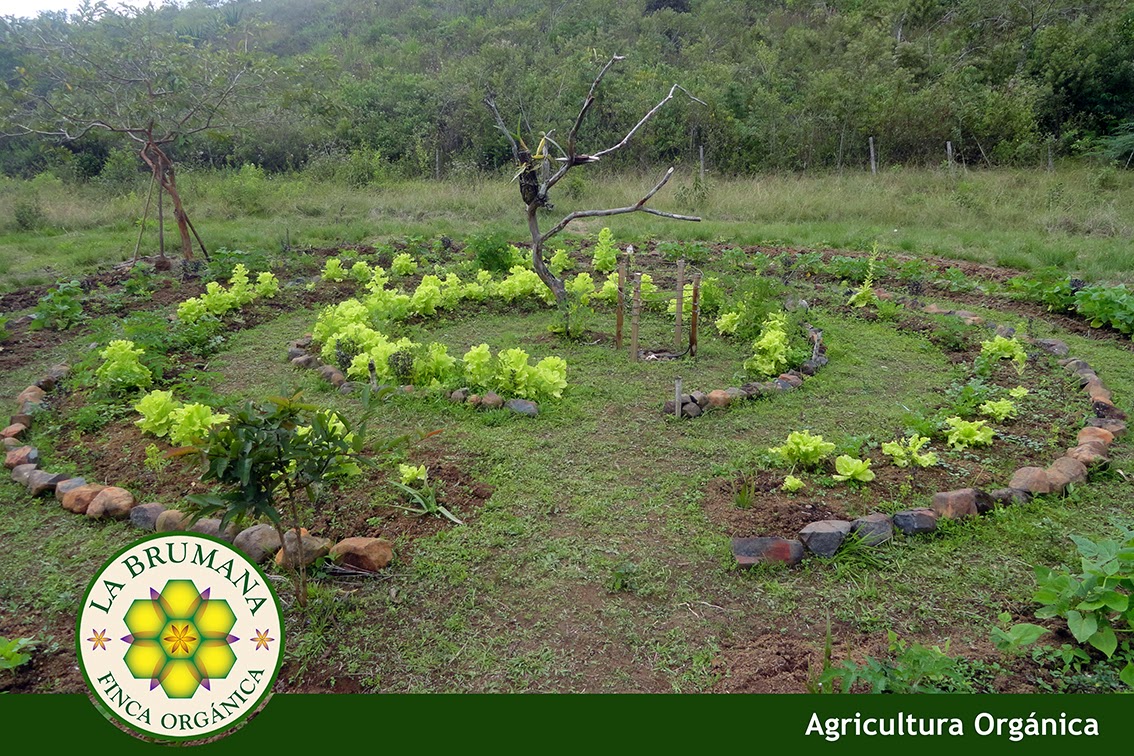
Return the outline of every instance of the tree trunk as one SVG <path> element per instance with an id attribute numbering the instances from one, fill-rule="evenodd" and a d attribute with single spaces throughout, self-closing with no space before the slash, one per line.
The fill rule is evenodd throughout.
<path id="1" fill-rule="evenodd" d="M 188 220 L 182 205 L 181 199 L 177 189 L 174 171 L 172 164 L 168 163 L 165 170 L 164 186 L 170 197 L 173 207 L 173 212 L 181 239 L 182 254 L 185 260 L 193 260 L 192 243 L 190 235 Z"/>
<path id="2" fill-rule="evenodd" d="M 564 335 L 569 337 L 569 308 L 565 286 L 562 280 L 555 276 L 547 266 L 543 258 L 543 239 L 539 229 L 537 214 L 539 205 L 537 201 L 528 205 L 528 220 L 532 241 L 532 262 L 534 271 L 555 296 L 557 305 L 563 317 L 564 329 Z"/>

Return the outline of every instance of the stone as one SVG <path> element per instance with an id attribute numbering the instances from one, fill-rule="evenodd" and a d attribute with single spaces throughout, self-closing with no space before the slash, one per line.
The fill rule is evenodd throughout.
<path id="1" fill-rule="evenodd" d="M 131 525 L 138 529 L 149 532 L 155 531 L 158 518 L 167 509 L 160 503 L 154 502 L 150 502 L 133 507 L 130 511 L 129 518 Z"/>
<path id="2" fill-rule="evenodd" d="M 794 388 L 798 388 L 803 385 L 803 380 L 798 375 L 794 375 L 790 373 L 784 373 L 779 376 L 777 380 L 786 382 Z"/>
<path id="3" fill-rule="evenodd" d="M 87 484 L 87 481 L 81 477 L 74 477 L 63 481 L 57 484 L 54 491 L 55 497 L 58 501 L 62 502 L 64 495 L 70 491 Z"/>
<path id="4" fill-rule="evenodd" d="M 55 474 L 40 470 L 36 470 L 31 473 L 26 482 L 29 494 L 34 497 L 44 494 L 53 494 L 58 484 L 63 481 L 67 480 L 67 476 L 62 474 Z"/>
<path id="5" fill-rule="evenodd" d="M 1034 343 L 1042 350 L 1058 357 L 1067 357 L 1070 352 L 1068 345 L 1063 341 L 1056 339 L 1037 339 Z"/>
<path id="6" fill-rule="evenodd" d="M 477 394 L 470 394 L 466 402 L 475 407 L 479 407 L 482 403 L 483 400 L 481 396 Z"/>
<path id="7" fill-rule="evenodd" d="M 694 391 L 686 397 L 683 397 L 683 405 L 692 402 L 696 404 L 699 408 L 704 409 L 709 403 L 709 395 L 700 391 Z"/>
<path id="8" fill-rule="evenodd" d="M 293 342 L 292 341 L 292 346 L 305 349 L 310 347 L 313 342 L 313 334 L 306 334 L 305 336 Z"/>
<path id="9" fill-rule="evenodd" d="M 319 370 L 320 377 L 333 385 L 333 386 L 338 387 L 345 383 L 345 377 L 341 370 L 334 366 L 330 365 L 324 365 Z"/>
<path id="10" fill-rule="evenodd" d="M 306 369 L 314 368 L 319 366 L 319 360 L 315 357 L 311 355 L 306 355 L 293 358 L 290 361 L 293 366 Z"/>
<path id="11" fill-rule="evenodd" d="M 275 561 L 277 565 L 290 568 L 311 566 L 318 559 L 328 555 L 332 544 L 329 540 L 309 535 L 306 531 L 301 531 L 301 535 L 298 540 L 294 530 L 285 531 L 283 547 L 276 553 Z"/>
<path id="12" fill-rule="evenodd" d="M 1070 457 L 1060 457 L 1046 471 L 1047 476 L 1053 493 L 1061 493 L 1066 490 L 1069 485 L 1082 483 L 1086 482 L 1088 475 L 1086 467 L 1080 462 Z"/>
<path id="13" fill-rule="evenodd" d="M 269 524 L 257 524 L 243 530 L 234 538 L 233 545 L 256 563 L 263 563 L 269 559 L 281 549 L 281 542 L 278 532 L 275 527 Z"/>
<path id="14" fill-rule="evenodd" d="M 741 388 L 735 387 L 730 387 L 724 390 L 729 397 L 731 401 L 738 401 L 746 398 L 746 394 Z"/>
<path id="15" fill-rule="evenodd" d="M 505 406 L 510 410 L 518 414 L 530 417 L 534 417 L 538 416 L 539 412 L 537 403 L 529 400 L 521 399 L 509 399 Z"/>
<path id="16" fill-rule="evenodd" d="M 803 544 L 797 540 L 791 540 L 775 537 L 732 537 L 732 551 L 740 567 L 748 567 L 764 563 L 794 565 L 802 561 L 804 554 Z"/>
<path id="17" fill-rule="evenodd" d="M 60 363 L 49 368 L 47 376 L 54 378 L 56 381 L 60 381 L 67 377 L 70 370 L 70 366 L 64 363 Z"/>
<path id="18" fill-rule="evenodd" d="M 27 485 L 33 475 L 38 469 L 35 464 L 18 465 L 12 469 L 11 475 L 11 479 L 15 482 L 21 485 Z"/>
<path id="19" fill-rule="evenodd" d="M 1075 372 L 1076 374 L 1080 388 L 1086 387 L 1091 382 L 1100 380 L 1097 374 L 1092 370 L 1080 370 Z"/>
<path id="20" fill-rule="evenodd" d="M 1086 361 L 1076 358 L 1067 358 L 1059 361 L 1069 373 L 1075 373 L 1081 370 L 1091 370 L 1091 366 Z"/>
<path id="21" fill-rule="evenodd" d="M 1127 414 L 1122 410 L 1109 401 L 1104 401 L 1096 400 L 1092 402 L 1092 408 L 1096 417 L 1104 419 L 1110 419 L 1124 421 L 1127 419 Z"/>
<path id="22" fill-rule="evenodd" d="M 480 405 L 488 409 L 498 409 L 504 406 L 504 399 L 494 392 L 489 391 L 482 395 Z"/>
<path id="23" fill-rule="evenodd" d="M 804 375 L 813 376 L 821 369 L 820 358 L 813 358 L 807 360 L 801 364 L 800 370 Z M 825 361 L 826 358 L 821 358 Z"/>
<path id="24" fill-rule="evenodd" d="M 166 532 L 181 531 L 185 530 L 188 523 L 188 516 L 179 511 L 170 509 L 160 513 L 155 523 L 155 532 Z"/>
<path id="25" fill-rule="evenodd" d="M 231 523 L 222 531 L 220 518 L 204 518 L 196 521 L 188 527 L 188 531 L 221 539 L 227 541 L 232 542 L 239 530 L 235 524 Z"/>
<path id="26" fill-rule="evenodd" d="M 457 403 L 464 403 L 467 399 L 470 392 L 468 388 L 461 388 L 454 391 L 450 394 L 450 400 Z"/>
<path id="27" fill-rule="evenodd" d="M 354 392 L 358 384 L 353 382 L 347 381 L 338 387 L 338 389 L 340 394 L 348 395 Z"/>
<path id="28" fill-rule="evenodd" d="M 1104 429 L 1111 433 L 1114 438 L 1121 438 L 1125 433 L 1127 428 L 1126 423 L 1120 420 L 1101 418 L 1088 418 L 1085 424 L 1089 427 L 1094 427 Z"/>
<path id="29" fill-rule="evenodd" d="M 1109 460 L 1100 444 L 1094 443 L 1086 443 L 1068 449 L 1064 456 L 1068 457 L 1077 461 L 1086 467 L 1091 467 L 1105 465 Z"/>
<path id="30" fill-rule="evenodd" d="M 957 519 L 968 516 L 974 516 L 992 507 L 992 502 L 986 493 L 973 487 L 945 492 L 939 492 L 934 495 L 932 501 L 932 508 L 939 518 L 952 519 Z"/>
<path id="31" fill-rule="evenodd" d="M 32 415 L 28 414 L 16 414 L 11 416 L 10 417 L 10 424 L 16 424 L 23 425 L 30 429 L 33 421 Z"/>
<path id="32" fill-rule="evenodd" d="M 1050 482 L 1045 470 L 1038 467 L 1025 467 L 1015 470 L 1008 487 L 1025 491 L 1032 495 L 1041 495 L 1050 493 L 1051 489 Z"/>
<path id="33" fill-rule="evenodd" d="M 700 406 L 694 402 L 686 403 L 682 408 L 682 412 L 683 416 L 694 418 L 699 416 L 702 414 L 702 410 Z"/>
<path id="34" fill-rule="evenodd" d="M 123 519 L 127 517 L 136 503 L 134 496 L 128 491 L 119 487 L 112 486 L 104 489 L 96 495 L 87 508 L 86 514 L 88 518 L 95 519 L 106 517 L 117 519 Z"/>
<path id="35" fill-rule="evenodd" d="M 916 508 L 895 513 L 892 518 L 893 526 L 905 534 L 910 535 L 932 532 L 936 530 L 937 516 L 933 510 L 925 508 Z"/>
<path id="36" fill-rule="evenodd" d="M 987 494 L 994 504 L 994 505 L 1003 507 L 1015 504 L 1020 504 L 1027 503 L 1032 497 L 1030 493 L 1024 490 L 1009 487 L 991 491 Z"/>
<path id="37" fill-rule="evenodd" d="M 37 404 L 42 402 L 46 396 L 46 392 L 37 386 L 32 385 L 28 387 L 16 397 L 16 404 L 26 403 Z"/>
<path id="38" fill-rule="evenodd" d="M 1100 427 L 1088 426 L 1080 430 L 1077 435 L 1077 443 L 1081 445 L 1088 442 L 1096 441 L 1102 444 L 1104 448 L 1109 448 L 1115 437 L 1110 431 Z"/>
<path id="39" fill-rule="evenodd" d="M 293 346 L 288 349 L 287 355 L 288 361 L 293 360 L 307 355 L 307 350 Z"/>
<path id="40" fill-rule="evenodd" d="M 0 438 L 17 438 L 23 434 L 28 430 L 28 426 L 21 423 L 14 423 L 0 430 Z"/>
<path id="41" fill-rule="evenodd" d="M 892 539 L 893 533 L 893 524 L 891 518 L 883 513 L 873 513 L 864 517 L 858 518 L 851 523 L 851 533 L 859 537 L 864 545 L 871 546 L 877 546 Z"/>
<path id="42" fill-rule="evenodd" d="M 954 310 L 942 308 L 935 304 L 930 304 L 923 307 L 922 311 L 928 314 L 935 315 L 954 315 Z"/>
<path id="43" fill-rule="evenodd" d="M 1103 402 L 1113 405 L 1112 396 L 1111 392 L 1098 380 L 1087 382 L 1087 384 L 1084 388 L 1092 402 Z"/>
<path id="44" fill-rule="evenodd" d="M 107 487 L 97 484 L 84 484 L 84 485 L 73 488 L 64 495 L 61 502 L 63 508 L 75 514 L 85 514 L 94 498 Z"/>
<path id="45" fill-rule="evenodd" d="M 9 451 L 18 448 L 23 445 L 22 442 L 16 439 L 9 438 L 0 439 L 0 445 L 7 451 Z"/>
<path id="46" fill-rule="evenodd" d="M 26 401 L 19 404 L 17 414 L 26 415 L 31 415 L 43 411 L 45 408 L 44 404 L 35 402 L 28 402 Z"/>
<path id="47" fill-rule="evenodd" d="M 37 448 L 25 445 L 13 449 L 7 452 L 5 459 L 5 468 L 12 469 L 19 465 L 30 464 L 38 464 L 40 458 Z"/>
<path id="48" fill-rule="evenodd" d="M 1014 327 L 1003 325 L 997 325 L 995 329 L 995 334 L 1005 338 L 1011 338 L 1015 336 L 1016 330 Z"/>
<path id="49" fill-rule="evenodd" d="M 810 523 L 800 530 L 800 541 L 813 553 L 821 557 L 833 557 L 847 536 L 851 531 L 852 523 L 848 521 L 836 520 L 826 520 Z"/>
<path id="50" fill-rule="evenodd" d="M 329 554 L 337 563 L 369 572 L 377 572 L 389 565 L 393 557 L 393 543 L 382 538 L 352 537 L 343 540 L 333 546 L 330 550 Z"/>
<path id="51" fill-rule="evenodd" d="M 731 403 L 732 399 L 725 390 L 718 390 L 709 391 L 708 398 L 708 404 L 713 407 L 720 408 L 728 407 Z"/>
<path id="52" fill-rule="evenodd" d="M 35 386 L 46 392 L 50 392 L 56 387 L 56 379 L 49 375 L 45 375 L 35 382 Z"/>
<path id="53" fill-rule="evenodd" d="M 407 384 L 400 386 L 399 390 L 403 393 L 407 394 L 411 394 L 415 392 L 415 387 L 411 384 Z"/>

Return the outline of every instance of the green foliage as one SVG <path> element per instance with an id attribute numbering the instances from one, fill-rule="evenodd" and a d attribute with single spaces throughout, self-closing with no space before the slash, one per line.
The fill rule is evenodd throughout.
<path id="1" fill-rule="evenodd" d="M 848 305 L 859 308 L 871 305 L 877 306 L 879 300 L 874 291 L 874 287 L 876 268 L 879 252 L 878 244 L 875 242 L 872 253 L 867 262 L 867 268 L 861 284 L 852 294 L 848 300 Z"/>
<path id="2" fill-rule="evenodd" d="M 173 409 L 170 413 L 169 436 L 171 442 L 177 446 L 195 446 L 203 444 L 210 434 L 214 426 L 224 425 L 229 419 L 229 415 L 216 413 L 208 405 L 201 403 L 189 403 Z"/>
<path id="3" fill-rule="evenodd" d="M 336 257 L 332 257 L 327 259 L 321 272 L 321 277 L 323 281 L 340 282 L 347 280 L 348 272 L 344 268 L 340 259 Z"/>
<path id="4" fill-rule="evenodd" d="M 174 399 L 171 391 L 156 390 L 148 393 L 140 399 L 133 407 L 143 418 L 135 422 L 143 431 L 158 437 L 164 437 L 168 435 L 176 420 L 174 412 L 181 407 L 181 403 Z"/>
<path id="5" fill-rule="evenodd" d="M 506 237 L 502 234 L 486 234 L 471 237 L 467 242 L 466 249 L 474 258 L 477 266 L 481 271 L 498 272 L 506 272 L 514 264 Z"/>
<path id="6" fill-rule="evenodd" d="M 1056 569 L 1040 566 L 1035 567 L 1038 588 L 1033 599 L 1042 606 L 1035 612 L 1038 619 L 1058 617 L 1066 620 L 1067 627 L 1077 642 L 1090 644 L 1110 659 L 1118 648 L 1118 633 L 1128 633 L 1134 630 L 1134 603 L 1130 600 L 1134 592 L 1134 531 L 1125 531 L 1119 540 L 1092 540 L 1078 536 L 1071 536 L 1081 557 L 1080 570 L 1073 571 L 1063 567 Z M 1134 676 L 1126 683 L 1133 688 Z M 1134 675 L 1134 667 L 1127 668 Z"/>
<path id="7" fill-rule="evenodd" d="M 1134 293 L 1128 291 L 1124 283 L 1113 286 L 1098 286 L 1085 288 L 1077 292 L 1074 299 L 1076 312 L 1088 320 L 1092 327 L 1108 326 L 1128 336 L 1134 333 Z"/>
<path id="8" fill-rule="evenodd" d="M 976 359 L 974 367 L 979 374 L 988 374 L 992 366 L 1001 360 L 1011 360 L 1015 366 L 1018 373 L 1022 373 L 1026 365 L 1027 359 L 1027 354 L 1020 342 L 1014 338 L 1008 338 L 998 335 L 991 340 L 981 342 L 981 353 Z"/>
<path id="9" fill-rule="evenodd" d="M 12 670 L 29 662 L 32 657 L 30 651 L 34 649 L 37 644 L 33 638 L 10 638 L 0 637 L 0 671 Z"/>
<path id="10" fill-rule="evenodd" d="M 803 489 L 805 485 L 804 481 L 793 475 L 787 475 L 784 480 L 781 489 L 788 493 L 795 493 Z"/>
<path id="11" fill-rule="evenodd" d="M 986 426 L 984 421 L 966 421 L 959 417 L 949 417 L 944 420 L 949 429 L 946 433 L 946 438 L 949 445 L 956 449 L 961 450 L 967 449 L 973 446 L 982 446 L 991 445 L 994 437 L 994 429 Z"/>
<path id="12" fill-rule="evenodd" d="M 401 481 L 390 481 L 392 486 L 405 496 L 410 505 L 390 505 L 418 516 L 430 515 L 437 517 L 443 517 L 458 525 L 464 525 L 449 509 L 439 503 L 436 487 L 429 484 L 427 468 L 423 465 L 417 467 L 401 464 L 399 470 Z"/>
<path id="13" fill-rule="evenodd" d="M 390 269 L 393 274 L 400 276 L 407 276 L 415 274 L 418 269 L 418 262 L 408 253 L 400 253 L 393 257 Z"/>
<path id="14" fill-rule="evenodd" d="M 592 262 L 592 267 L 596 272 L 607 273 L 614 271 L 618 263 L 617 259 L 618 249 L 615 244 L 612 232 L 605 226 L 599 233 L 597 242 L 594 248 Z"/>
<path id="15" fill-rule="evenodd" d="M 532 399 L 560 398 L 567 385 L 567 362 L 560 357 L 547 357 L 530 366 L 528 352 L 518 348 L 502 350 L 493 361 L 488 344 L 482 344 L 470 349 L 463 357 L 465 380 L 469 386 L 482 390 L 492 390 L 504 396 L 512 395 Z"/>
<path id="16" fill-rule="evenodd" d="M 838 481 L 852 481 L 862 483 L 870 482 L 877 476 L 871 468 L 871 460 L 854 458 L 848 455 L 841 455 L 835 459 L 836 473 L 833 478 Z"/>
<path id="17" fill-rule="evenodd" d="M 1009 613 L 1005 612 L 998 616 L 1003 627 L 992 628 L 991 638 L 996 648 L 1001 651 L 1013 655 L 1019 655 L 1024 648 L 1033 644 L 1041 637 L 1050 632 L 1047 628 L 1030 623 L 1019 623 L 1008 626 L 1013 616 Z"/>
<path id="18" fill-rule="evenodd" d="M 882 452 L 891 458 L 895 466 L 903 468 L 912 465 L 920 467 L 929 467 L 937 464 L 938 458 L 934 452 L 921 453 L 921 449 L 930 441 L 929 437 L 914 433 L 908 436 L 903 444 L 902 440 L 883 443 L 881 447 Z"/>
<path id="19" fill-rule="evenodd" d="M 988 401 L 982 404 L 979 409 L 982 414 L 989 417 L 998 422 L 1002 422 L 1010 418 L 1015 418 L 1017 415 L 1017 408 L 1015 403 L 1009 399 L 1000 399 L 1002 400 Z"/>
<path id="20" fill-rule="evenodd" d="M 152 382 L 152 372 L 141 362 L 140 357 L 144 354 L 144 350 L 136 347 L 131 340 L 113 340 L 99 353 L 104 363 L 95 371 L 99 389 L 109 393 L 120 393 L 140 388 L 147 388 Z"/>
<path id="21" fill-rule="evenodd" d="M 280 291 L 280 285 L 278 279 L 273 273 L 264 271 L 258 274 L 254 292 L 256 297 L 268 298 L 272 298 Z"/>
<path id="22" fill-rule="evenodd" d="M 148 444 L 145 450 L 145 459 L 143 465 L 145 469 L 151 472 L 158 473 L 168 467 L 170 463 L 169 459 L 156 444 Z"/>
<path id="23" fill-rule="evenodd" d="M 972 692 L 972 684 L 960 660 L 949 655 L 949 641 L 943 647 L 929 647 L 916 643 L 908 644 L 890 630 L 889 634 L 889 659 L 877 659 L 868 656 L 862 664 L 848 660 L 837 666 L 826 669 L 819 680 L 824 687 L 833 686 L 841 680 L 841 691 L 848 694 L 857 685 L 864 685 L 874 694 L 887 692 L 898 694 L 956 692 Z"/>
<path id="24" fill-rule="evenodd" d="M 821 435 L 813 435 L 808 430 L 791 432 L 782 446 L 768 448 L 769 452 L 780 457 L 786 463 L 793 466 L 798 465 L 805 468 L 813 468 L 832 453 L 835 449 L 835 444 L 824 441 Z"/>
<path id="25" fill-rule="evenodd" d="M 29 328 L 36 330 L 47 328 L 54 330 L 66 330 L 83 321 L 82 290 L 79 282 L 74 280 L 49 289 L 36 305 Z"/>
<path id="26" fill-rule="evenodd" d="M 575 262 L 565 250 L 561 248 L 555 251 L 549 261 L 549 267 L 554 274 L 558 276 L 567 270 L 572 270 L 575 266 Z"/>
<path id="27" fill-rule="evenodd" d="M 43 210 L 38 194 L 33 193 L 31 196 L 17 201 L 13 207 L 12 216 L 13 224 L 17 231 L 34 231 L 46 225 L 46 216 Z"/>
<path id="28" fill-rule="evenodd" d="M 771 314 L 764 322 L 759 336 L 753 344 L 753 355 L 745 361 L 743 367 L 748 374 L 759 377 L 767 377 L 777 375 L 788 365 L 788 354 L 789 338 L 786 330 L 787 318 L 785 312 Z"/>
<path id="29" fill-rule="evenodd" d="M 0 314 L 0 343 L 7 341 L 11 335 L 7 328 L 8 323 L 11 321 L 11 316 Z"/>

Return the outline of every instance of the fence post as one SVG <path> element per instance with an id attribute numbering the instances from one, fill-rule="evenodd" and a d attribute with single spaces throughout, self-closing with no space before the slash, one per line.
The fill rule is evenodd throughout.
<path id="1" fill-rule="evenodd" d="M 872 174 L 877 174 L 877 165 L 875 148 L 874 137 L 870 135 L 869 140 L 870 160 L 871 170 Z"/>
<path id="2" fill-rule="evenodd" d="M 631 360 L 635 362 L 639 361 L 639 326 L 641 303 L 641 273 L 634 273 L 634 287 L 632 311 L 631 336 Z"/>
<path id="3" fill-rule="evenodd" d="M 682 339 L 683 301 L 684 273 L 685 262 L 683 259 L 678 261 L 677 266 L 676 318 L 675 327 L 675 352 L 680 350 Z"/>
<path id="4" fill-rule="evenodd" d="M 616 333 L 615 338 L 617 350 L 621 350 L 623 338 L 623 330 L 625 303 L 625 282 L 627 275 L 627 263 L 625 258 L 619 261 L 618 274 L 617 304 L 616 321 Z"/>

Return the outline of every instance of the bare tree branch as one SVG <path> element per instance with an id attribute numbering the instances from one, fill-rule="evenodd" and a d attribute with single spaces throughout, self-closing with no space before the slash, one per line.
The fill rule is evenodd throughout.
<path id="1" fill-rule="evenodd" d="M 685 94 L 692 100 L 702 105 L 707 104 L 695 97 L 678 84 L 674 84 L 668 95 L 659 102 L 655 107 L 645 114 L 641 120 L 634 126 L 620 142 L 613 146 L 594 154 L 593 157 L 597 159 L 605 155 L 616 151 L 625 146 L 636 132 L 649 120 L 669 101 L 674 97 L 675 92 L 679 90 Z"/>
<path id="2" fill-rule="evenodd" d="M 503 119 L 499 112 L 493 96 L 489 95 L 484 98 L 485 105 L 490 109 L 494 116 L 496 121 L 496 127 L 506 136 L 511 147 L 514 159 L 519 163 L 520 157 L 519 152 L 519 148 L 512 134 L 507 128 Z"/>

